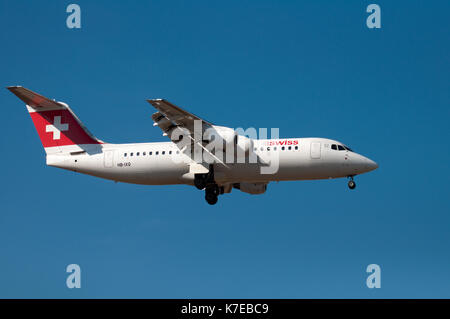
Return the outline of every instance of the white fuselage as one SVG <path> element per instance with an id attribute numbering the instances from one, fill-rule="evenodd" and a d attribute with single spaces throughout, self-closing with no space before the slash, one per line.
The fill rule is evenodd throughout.
<path id="1" fill-rule="evenodd" d="M 332 149 L 332 145 L 343 145 L 337 141 L 321 138 L 294 138 L 274 140 L 254 140 L 253 151 L 262 159 L 267 159 L 266 163 L 231 163 L 226 166 L 214 164 L 214 175 L 216 183 L 221 184 L 248 182 L 254 183 L 276 181 L 325 179 L 352 176 L 367 172 L 376 169 L 378 164 L 365 157 L 347 149 L 343 150 Z M 83 151 L 47 155 L 47 164 L 53 166 L 95 176 L 120 182 L 149 185 L 187 184 L 192 185 L 194 180 L 193 161 L 186 155 L 180 152 L 177 146 L 171 142 L 159 143 L 111 144 L 87 145 Z M 274 172 L 267 174 L 260 173 L 262 166 L 267 166 L 268 161 L 278 167 Z M 274 163 L 274 159 L 279 162 Z"/>
<path id="2" fill-rule="evenodd" d="M 356 186 L 353 176 L 374 170 L 378 167 L 375 162 L 354 152 L 346 146 L 334 140 L 318 138 L 256 139 L 256 130 L 246 130 L 241 135 L 239 130 L 212 124 L 162 98 L 146 100 L 158 111 L 152 114 L 153 123 L 173 142 L 126 144 L 114 144 L 106 143 L 92 135 L 66 103 L 55 101 L 21 86 L 11 86 L 6 88 L 24 102 L 47 155 L 47 165 L 120 182 L 147 185 L 164 185 L 179 184 L 194 185 L 197 189 L 205 191 L 205 201 L 212 206 L 217 203 L 219 195 L 230 193 L 232 189 L 237 189 L 245 193 L 257 195 L 265 193 L 270 181 L 306 180 L 350 177 L 348 187 L 353 190 Z"/>

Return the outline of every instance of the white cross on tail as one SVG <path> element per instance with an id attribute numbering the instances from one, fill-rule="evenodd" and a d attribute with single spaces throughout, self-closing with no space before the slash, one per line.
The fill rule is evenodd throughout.
<path id="1" fill-rule="evenodd" d="M 46 125 L 46 132 L 53 132 L 53 140 L 59 140 L 60 138 L 60 132 L 63 131 L 67 131 L 69 128 L 69 124 L 61 124 L 61 116 L 55 116 L 54 118 L 53 125 L 49 124 L 50 125 Z"/>

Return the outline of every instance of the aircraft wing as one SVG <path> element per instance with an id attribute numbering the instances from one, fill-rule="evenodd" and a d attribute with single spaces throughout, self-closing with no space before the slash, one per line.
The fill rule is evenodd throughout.
<path id="1" fill-rule="evenodd" d="M 162 120 L 162 116 L 163 116 L 176 125 L 180 127 L 184 127 L 193 133 L 194 129 L 194 120 L 200 121 L 204 124 L 210 127 L 212 124 L 204 120 L 193 114 L 186 111 L 163 99 L 152 99 L 147 101 L 159 111 L 152 115 L 152 119 L 159 125 L 158 122 Z"/>
<path id="2" fill-rule="evenodd" d="M 193 114 L 186 111 L 164 99 L 149 99 L 148 102 L 157 109 L 157 112 L 152 115 L 154 125 L 159 127 L 163 131 L 163 135 L 169 137 L 181 150 L 185 154 L 193 158 L 193 151 L 196 145 L 201 148 L 218 162 L 227 167 L 228 166 L 219 159 L 206 148 L 207 142 L 203 141 L 202 139 L 204 131 L 212 126 L 212 124 L 204 120 Z M 185 147 L 179 147 L 180 143 L 179 134 L 172 134 L 176 128 L 183 130 L 189 138 L 191 146 L 189 150 Z M 197 128 L 198 132 L 194 132 Z M 185 141 L 182 145 L 186 145 Z"/>

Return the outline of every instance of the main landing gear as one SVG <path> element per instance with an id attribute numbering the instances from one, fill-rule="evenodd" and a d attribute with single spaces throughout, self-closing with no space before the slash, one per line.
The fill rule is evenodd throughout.
<path id="1" fill-rule="evenodd" d="M 208 204 L 213 205 L 217 203 L 218 199 L 218 195 L 220 194 L 219 189 L 219 187 L 215 184 L 211 185 L 208 185 L 205 189 L 205 200 L 206 200 Z"/>
<path id="2" fill-rule="evenodd" d="M 201 190 L 205 189 L 207 183 L 208 175 L 209 174 L 196 174 L 194 180 L 194 184 L 197 189 Z"/>
<path id="3" fill-rule="evenodd" d="M 219 195 L 224 193 L 224 188 L 218 186 L 214 180 L 214 174 L 212 165 L 211 165 L 209 174 L 196 174 L 194 180 L 194 184 L 197 189 L 201 190 L 205 190 L 205 199 L 209 205 L 213 205 L 217 203 Z"/>
<path id="4" fill-rule="evenodd" d="M 354 188 L 355 190 L 356 184 L 354 181 L 353 176 L 349 176 L 350 180 L 349 179 L 348 185 L 349 189 L 353 190 Z"/>

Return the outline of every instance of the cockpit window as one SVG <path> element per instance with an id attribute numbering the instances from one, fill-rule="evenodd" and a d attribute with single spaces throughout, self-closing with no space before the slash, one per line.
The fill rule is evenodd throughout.
<path id="1" fill-rule="evenodd" d="M 331 147 L 332 150 L 337 150 L 342 151 L 346 150 L 352 152 L 353 152 L 353 150 L 346 146 L 338 144 L 332 144 Z"/>
<path id="2" fill-rule="evenodd" d="M 347 150 L 351 152 L 353 152 L 353 150 L 346 146 L 344 146 L 346 150 Z"/>

